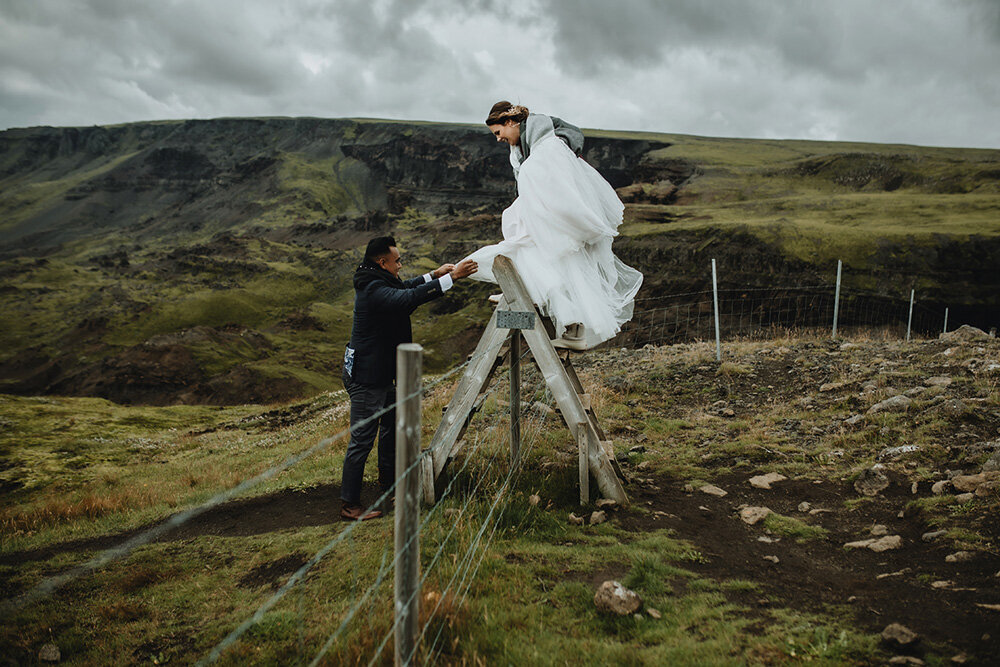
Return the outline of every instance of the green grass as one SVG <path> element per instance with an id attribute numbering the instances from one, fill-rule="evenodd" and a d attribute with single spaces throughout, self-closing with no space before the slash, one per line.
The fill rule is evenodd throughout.
<path id="1" fill-rule="evenodd" d="M 802 543 L 818 539 L 824 539 L 829 532 L 821 526 L 811 525 L 797 518 L 771 513 L 763 521 L 764 527 L 777 535 L 793 539 L 797 542 Z"/>
<path id="2" fill-rule="evenodd" d="M 624 530 L 620 510 L 599 526 L 573 526 L 566 520 L 570 511 L 579 513 L 573 445 L 560 420 L 527 419 L 522 431 L 539 434 L 501 503 L 495 531 L 479 532 L 486 517 L 497 518 L 492 499 L 507 473 L 506 416 L 497 398 L 507 395 L 503 378 L 466 435 L 466 447 L 453 464 L 457 494 L 442 501 L 421 535 L 425 609 L 442 604 L 427 630 L 442 637 L 443 661 L 541 663 L 735 664 L 805 660 L 826 664 L 863 663 L 878 652 L 878 637 L 861 631 L 840 607 L 809 613 L 772 599 L 765 610 L 739 600 L 767 598 L 767 583 L 742 577 L 716 578 L 698 573 L 702 563 L 716 559 L 667 529 Z M 96 399 L 2 397 L 0 414 L 5 426 L 0 442 L 6 460 L 16 462 L 5 482 L 24 481 L 24 488 L 6 493 L 0 556 L 126 531 L 158 521 L 310 446 L 347 424 L 342 395 L 327 395 L 282 407 L 121 407 Z M 9 655 L 33 656 L 42 642 L 56 641 L 69 665 L 101 660 L 192 662 L 263 604 L 292 571 L 343 530 L 330 507 L 330 518 L 316 525 L 290 526 L 253 535 L 202 535 L 150 545 L 66 587 L 58 598 L 32 606 L 5 624 L 0 640 Z M 736 459 L 751 459 L 746 476 L 760 467 L 838 482 L 859 465 L 847 447 L 844 457 L 809 459 L 816 451 L 842 447 L 842 434 L 831 430 L 814 445 L 783 433 L 785 420 L 822 424 L 831 419 L 825 410 L 806 411 L 779 399 L 742 419 L 724 420 L 701 411 L 715 398 L 698 394 L 667 403 L 660 397 L 675 390 L 650 378 L 668 367 L 683 376 L 704 363 L 697 346 L 645 351 L 631 363 L 617 360 L 610 367 L 649 391 L 623 397 L 596 380 L 605 372 L 581 362 L 581 377 L 619 450 L 645 434 L 646 459 L 671 467 L 657 483 L 673 484 L 725 475 Z M 391 521 L 361 524 L 351 539 L 333 551 L 223 657 L 223 664 L 287 662 L 294 655 L 310 660 L 378 572 L 391 545 Z M 327 655 L 333 664 L 366 661 L 391 625 L 391 574 Z M 247 494 L 317 494 L 338 478 L 345 443 L 339 442 Z M 974 513 L 950 497 L 921 497 L 906 509 L 941 519 L 955 548 L 992 549 L 971 521 Z M 85 561 L 96 552 L 68 551 L 0 566 L 0 573 L 11 590 L 24 590 L 49 575 Z M 598 613 L 592 604 L 595 587 L 605 579 L 618 579 L 644 599 L 640 617 L 613 618 Z M 772 533 L 797 543 L 824 540 L 828 532 L 799 518 L 773 514 L 762 525 Z M 490 542 L 466 595 L 453 593 L 452 575 L 462 576 L 462 554 L 478 540 Z M 428 442 L 450 393 L 445 385 L 425 400 L 423 438 Z M 733 363 L 749 367 L 770 343 L 745 343 L 728 350 Z M 902 358 L 921 348 L 916 344 L 883 351 L 887 359 Z M 848 370 L 862 358 L 856 350 L 835 361 Z M 801 343 L 788 340 L 789 358 L 808 355 Z M 538 377 L 528 370 L 524 395 L 544 399 L 531 389 Z M 867 512 L 875 501 L 862 497 L 849 506 Z M 264 574 L 289 558 L 293 563 L 269 579 Z M 854 372 L 876 374 L 878 365 L 867 364 Z M 538 506 L 527 502 L 532 492 L 542 495 Z M 944 654 L 948 647 L 931 647 L 930 655 Z M 976 378 L 966 390 L 981 391 Z M 367 483 L 375 482 L 373 461 Z"/>

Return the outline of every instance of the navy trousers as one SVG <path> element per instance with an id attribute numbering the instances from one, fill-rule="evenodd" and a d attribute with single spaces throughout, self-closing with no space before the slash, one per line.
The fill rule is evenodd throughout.
<path id="1" fill-rule="evenodd" d="M 343 466 L 341 499 L 348 504 L 360 505 L 361 490 L 365 465 L 377 435 L 378 441 L 378 467 L 379 483 L 382 491 L 389 489 L 395 481 L 395 407 L 358 428 L 354 427 L 395 402 L 395 386 L 375 387 L 354 382 L 345 372 L 342 377 L 346 389 L 350 397 L 350 422 L 352 431 Z"/>

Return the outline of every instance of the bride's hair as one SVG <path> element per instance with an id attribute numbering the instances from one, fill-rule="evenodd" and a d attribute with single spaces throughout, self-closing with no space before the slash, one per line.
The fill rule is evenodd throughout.
<path id="1" fill-rule="evenodd" d="M 529 113 L 528 108 L 520 105 L 515 105 L 508 101 L 498 101 L 492 108 L 485 122 L 486 126 L 499 125 L 503 125 L 507 120 L 512 120 L 519 123 L 524 121 L 528 117 Z"/>

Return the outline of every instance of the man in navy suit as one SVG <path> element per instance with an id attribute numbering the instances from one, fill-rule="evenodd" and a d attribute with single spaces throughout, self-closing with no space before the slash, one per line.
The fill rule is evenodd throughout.
<path id="1" fill-rule="evenodd" d="M 350 423 L 353 430 L 344 461 L 341 497 L 343 504 L 340 516 L 349 520 L 367 520 L 383 515 L 377 510 L 365 513 L 360 503 L 364 467 L 377 435 L 379 483 L 384 493 L 395 481 L 395 408 L 355 429 L 356 424 L 370 418 L 395 402 L 396 348 L 399 344 L 412 342 L 410 315 L 417 307 L 441 296 L 458 280 L 476 272 L 477 264 L 469 259 L 455 265 L 447 263 L 427 274 L 404 282 L 398 277 L 402 262 L 394 237 L 384 236 L 373 239 L 368 243 L 363 261 L 354 274 L 355 300 L 351 341 L 345 352 L 343 380 L 351 401 Z"/>

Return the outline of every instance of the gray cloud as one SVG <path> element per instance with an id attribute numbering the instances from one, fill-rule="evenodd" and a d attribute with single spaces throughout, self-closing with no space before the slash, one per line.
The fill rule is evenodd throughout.
<path id="1" fill-rule="evenodd" d="M 586 126 L 727 136 L 788 137 L 999 147 L 1000 84 L 994 72 L 1000 59 L 1000 4 L 994 0 L 859 0 L 776 2 L 768 0 L 622 0 L 342 0 L 167 2 L 128 0 L 0 0 L 0 126 L 97 124 L 163 118 L 269 115 L 365 116 L 479 123 L 492 102 L 506 97 Z"/>

